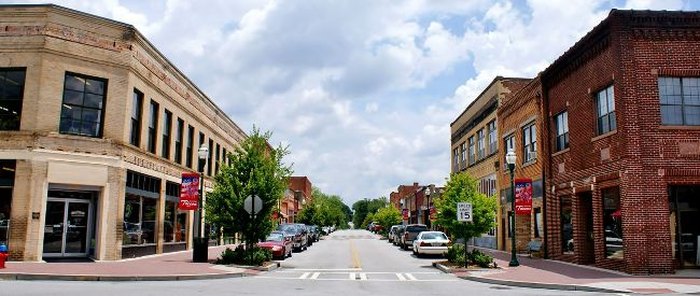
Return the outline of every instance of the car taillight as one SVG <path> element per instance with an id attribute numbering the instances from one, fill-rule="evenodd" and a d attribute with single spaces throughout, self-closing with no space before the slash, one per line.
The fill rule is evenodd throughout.
<path id="1" fill-rule="evenodd" d="M 408 233 L 404 233 L 403 237 L 406 238 L 408 238 Z"/>
<path id="2" fill-rule="evenodd" d="M 431 244 L 426 242 L 422 242 L 421 241 L 420 246 L 431 246 Z"/>

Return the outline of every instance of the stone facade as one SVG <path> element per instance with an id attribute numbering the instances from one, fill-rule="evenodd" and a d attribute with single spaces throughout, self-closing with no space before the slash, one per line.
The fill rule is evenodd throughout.
<path id="1" fill-rule="evenodd" d="M 4 29 L 0 34 L 0 69 L 22 69 L 26 72 L 22 98 L 20 129 L 0 131 L 0 159 L 14 160 L 16 164 L 10 217 L 9 246 L 11 260 L 42 261 L 48 229 L 52 227 L 45 222 L 50 191 L 92 193 L 89 228 L 92 232 L 89 256 L 99 260 L 116 260 L 122 258 L 127 171 L 159 180 L 157 195 L 154 236 L 152 246 L 156 253 L 170 249 L 163 239 L 167 184 L 180 184 L 182 172 L 197 171 L 197 149 L 200 145 L 198 135 L 202 133 L 210 150 L 210 167 L 206 172 L 205 187 L 211 188 L 212 177 L 218 167 L 217 160 L 223 162 L 225 151 L 231 151 L 247 136 L 238 126 L 185 76 L 153 47 L 133 26 L 53 5 L 0 5 L 0 24 Z M 67 74 L 93 78 L 106 82 L 102 111 L 99 136 L 93 137 L 65 134 L 59 124 L 65 105 L 63 101 Z M 138 145 L 131 144 L 131 130 L 132 98 L 137 90 L 143 94 L 142 115 Z M 155 126 L 154 154 L 148 150 L 148 106 L 151 101 L 157 102 L 158 122 Z M 175 131 L 181 121 L 184 125 L 180 146 L 181 160 L 176 160 Z M 169 141 L 164 141 L 164 113 L 172 113 Z M 188 166 L 186 143 L 189 126 L 195 134 L 189 152 L 192 162 Z M 191 242 L 193 215 L 188 214 L 186 242 Z"/>

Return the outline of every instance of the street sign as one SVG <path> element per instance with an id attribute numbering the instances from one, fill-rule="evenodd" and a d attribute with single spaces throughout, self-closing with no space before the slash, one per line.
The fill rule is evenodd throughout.
<path id="1" fill-rule="evenodd" d="M 457 220 L 460 222 L 471 222 L 473 221 L 472 210 L 472 205 L 471 203 L 459 202 L 461 203 L 457 203 Z"/>
<path id="2" fill-rule="evenodd" d="M 244 201 L 244 210 L 250 214 L 257 214 L 261 210 L 263 206 L 263 202 L 261 198 L 260 197 L 256 195 L 252 196 L 249 195 Z"/>

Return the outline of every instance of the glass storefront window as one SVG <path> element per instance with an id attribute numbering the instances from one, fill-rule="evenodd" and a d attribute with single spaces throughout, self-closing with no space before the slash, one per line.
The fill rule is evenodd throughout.
<path id="1" fill-rule="evenodd" d="M 124 215 L 124 225 L 123 244 L 126 245 L 135 244 L 139 244 L 142 242 L 141 213 L 141 198 L 135 195 L 127 194 L 126 197 Z"/>
<path id="2" fill-rule="evenodd" d="M 619 193 L 619 188 L 616 187 L 602 190 L 603 204 L 603 217 L 606 257 L 613 259 L 624 259 L 623 248 L 622 222 Z"/>
<path id="3" fill-rule="evenodd" d="M 574 246 L 572 216 L 572 202 L 570 196 L 566 196 L 561 198 L 560 203 L 560 213 L 562 245 L 562 252 L 565 254 L 572 254 L 574 251 Z"/>

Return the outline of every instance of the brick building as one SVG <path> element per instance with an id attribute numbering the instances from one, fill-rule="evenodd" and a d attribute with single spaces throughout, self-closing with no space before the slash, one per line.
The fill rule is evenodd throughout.
<path id="1" fill-rule="evenodd" d="M 197 172 L 201 161 L 205 176 L 205 191 L 212 187 L 212 179 L 227 151 L 231 151 L 247 136 L 236 124 L 138 32 L 133 26 L 53 5 L 2 5 L 0 9 L 0 75 L 0 233 L 0 240 L 7 241 L 11 260 L 37 261 L 53 257 L 88 257 L 100 260 L 110 260 L 187 249 L 192 242 L 194 214 L 177 209 L 182 172 Z M 198 159 L 197 151 L 201 145 L 209 148 L 207 164 Z"/>
<path id="2" fill-rule="evenodd" d="M 608 17 L 554 62 L 541 75 L 548 123 L 546 132 L 549 139 L 545 154 L 552 158 L 545 168 L 547 179 L 547 240 L 549 256 L 557 259 L 638 273 L 668 273 L 680 268 L 694 268 L 700 265 L 698 250 L 700 232 L 700 12 L 642 11 L 612 10 Z"/>
<path id="3" fill-rule="evenodd" d="M 498 132 L 497 109 L 501 101 L 521 88 L 528 83 L 530 79 L 520 78 L 510 78 L 498 76 L 489 84 L 450 125 L 451 131 L 452 173 L 465 172 L 476 180 L 480 191 L 488 196 L 495 196 L 499 191 L 497 185 L 497 171 L 499 167 L 498 149 L 499 145 Z M 474 245 L 496 249 L 498 244 L 496 237 L 497 228 L 481 237 L 474 239 Z"/>
<path id="4" fill-rule="evenodd" d="M 500 162 L 500 168 L 497 174 L 499 193 L 498 247 L 502 250 L 511 250 L 511 239 L 512 231 L 510 226 L 513 221 L 511 183 L 510 172 L 505 162 L 505 156 L 509 149 L 513 150 L 517 156 L 514 172 L 514 178 L 526 178 L 532 180 L 532 210 L 528 215 L 515 215 L 516 250 L 525 251 L 527 244 L 531 241 L 535 240 L 543 242 L 545 237 L 544 229 L 543 188 L 543 164 L 548 160 L 542 155 L 543 136 L 543 125 L 545 121 L 543 117 L 542 93 L 540 80 L 538 76 L 514 94 L 503 99 L 497 111 L 499 136 L 503 148 L 498 153 L 497 158 Z"/>
<path id="5" fill-rule="evenodd" d="M 408 219 L 403 221 L 410 224 L 418 221 L 416 209 L 417 207 L 415 193 L 420 189 L 419 183 L 415 182 L 411 185 L 399 185 L 396 191 L 390 193 L 390 203 L 402 213 L 404 209 L 408 211 Z"/>
<path id="6" fill-rule="evenodd" d="M 289 187 L 280 203 L 280 207 L 282 215 L 283 222 L 295 223 L 296 221 L 295 217 L 305 204 L 311 202 L 312 198 L 312 184 L 307 176 L 291 176 L 289 180 Z"/>

